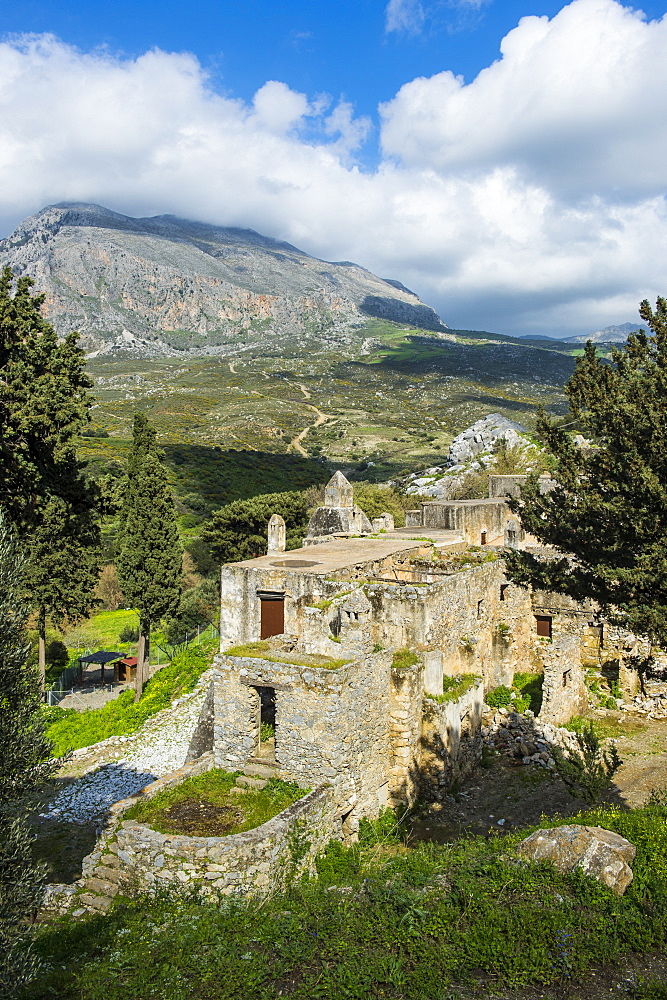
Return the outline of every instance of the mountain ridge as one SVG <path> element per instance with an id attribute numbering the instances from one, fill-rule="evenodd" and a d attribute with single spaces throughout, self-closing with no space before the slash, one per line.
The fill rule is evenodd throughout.
<path id="1" fill-rule="evenodd" d="M 63 202 L 48 206 L 22 221 L 12 234 L 0 242 L 0 266 L 10 266 L 18 274 L 33 277 L 37 290 L 45 294 L 45 313 L 60 335 L 78 328 L 84 348 L 92 354 L 134 349 L 150 355 L 172 355 L 187 351 L 198 353 L 233 352 L 240 345 L 256 344 L 281 349 L 288 342 L 298 341 L 314 351 L 364 341 L 363 328 L 369 318 L 387 319 L 437 333 L 448 331 L 437 314 L 397 279 L 382 279 L 354 262 L 325 262 L 288 243 L 249 230 L 182 219 L 171 215 L 134 218 L 92 203 Z"/>

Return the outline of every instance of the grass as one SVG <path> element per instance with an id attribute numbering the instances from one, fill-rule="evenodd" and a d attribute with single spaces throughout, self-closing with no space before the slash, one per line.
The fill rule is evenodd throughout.
<path id="1" fill-rule="evenodd" d="M 258 790 L 251 789 L 242 795 L 230 793 L 239 772 L 231 773 L 221 769 L 213 769 L 207 773 L 187 779 L 175 788 L 167 789 L 149 800 L 137 802 L 124 816 L 150 826 L 159 832 L 203 836 L 229 835 L 254 829 L 266 822 L 305 795 L 308 790 L 300 788 L 296 783 L 270 778 L 265 787 Z M 199 807 L 203 804 L 215 806 L 221 812 L 203 811 Z M 191 820 L 183 823 L 184 816 Z M 222 827 L 225 832 L 215 832 Z M 194 822 L 189 818 L 194 815 Z"/>
<path id="2" fill-rule="evenodd" d="M 175 656 L 171 663 L 156 673 L 146 684 L 140 701 L 135 703 L 133 689 L 126 690 L 117 698 L 99 709 L 92 709 L 82 712 L 72 709 L 62 709 L 57 706 L 44 710 L 50 723 L 47 730 L 47 735 L 54 745 L 54 756 L 60 756 L 71 750 L 91 745 L 111 736 L 124 735 L 135 731 L 151 716 L 165 708 L 175 699 L 192 690 L 208 665 L 214 651 L 212 642 L 209 649 L 206 645 L 191 648 Z"/>
<path id="3" fill-rule="evenodd" d="M 337 669 L 352 661 L 350 658 L 337 659 L 324 655 L 317 654 L 289 653 L 282 654 L 276 653 L 271 645 L 265 639 L 234 646 L 224 651 L 224 655 L 235 657 L 245 657 L 262 659 L 271 662 L 291 664 L 329 669 Z"/>
<path id="4" fill-rule="evenodd" d="M 516 989 L 525 997 L 550 984 L 568 985 L 595 966 L 613 967 L 631 953 L 639 955 L 664 947 L 667 935 L 667 805 L 664 798 L 639 809 L 598 808 L 567 819 L 549 819 L 549 825 L 578 822 L 615 831 L 637 845 L 633 882 L 622 898 L 579 871 L 561 875 L 549 864 L 519 861 L 514 845 L 530 831 L 463 840 L 451 845 L 423 844 L 408 850 L 394 837 L 378 836 L 377 825 L 362 824 L 360 843 L 346 848 L 335 840 L 318 862 L 318 878 L 293 885 L 286 893 L 265 899 L 223 897 L 209 902 L 194 893 L 164 893 L 122 901 L 108 914 L 37 929 L 37 949 L 49 964 L 40 978 L 21 995 L 21 1000 L 159 1000 L 272 1000 L 284 995 L 296 1000 L 447 1000 L 472 986 L 479 996 Z"/>
<path id="5" fill-rule="evenodd" d="M 616 739 L 630 734 L 643 732 L 648 728 L 646 724 L 633 720 L 621 720 L 617 718 L 600 718 L 577 715 L 572 717 L 563 727 L 571 731 L 581 733 L 587 726 L 591 725 L 599 739 Z"/>
<path id="6" fill-rule="evenodd" d="M 407 669 L 421 662 L 421 658 L 413 651 L 406 647 L 395 651 L 393 655 L 391 668 L 400 670 Z"/>
<path id="7" fill-rule="evenodd" d="M 453 677 L 443 677 L 443 693 L 439 695 L 431 695 L 427 696 L 441 703 L 457 701 L 460 698 L 480 681 L 480 677 L 473 674 L 464 674 Z"/>
<path id="8" fill-rule="evenodd" d="M 136 611 L 132 610 L 101 611 L 63 634 L 67 646 L 73 648 L 104 648 L 112 650 L 125 649 L 129 644 L 120 642 L 120 633 L 126 628 L 138 629 L 139 619 Z"/>

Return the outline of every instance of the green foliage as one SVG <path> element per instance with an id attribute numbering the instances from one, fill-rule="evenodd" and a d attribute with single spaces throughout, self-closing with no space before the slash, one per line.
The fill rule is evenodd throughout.
<path id="1" fill-rule="evenodd" d="M 266 722 L 262 722 L 260 725 L 260 742 L 265 742 L 275 737 L 275 728 L 274 724 Z"/>
<path id="2" fill-rule="evenodd" d="M 171 643 L 177 642 L 185 635 L 196 631 L 198 627 L 203 628 L 218 620 L 219 614 L 219 592 L 216 582 L 210 578 L 183 592 L 178 607 L 172 618 L 168 621 L 165 631 L 167 641 Z"/>
<path id="3" fill-rule="evenodd" d="M 472 674 L 463 674 L 452 677 L 443 676 L 443 693 L 439 695 L 428 695 L 441 703 L 456 701 L 479 682 L 480 678 L 476 675 Z"/>
<path id="4" fill-rule="evenodd" d="M 574 793 L 588 803 L 594 803 L 607 791 L 611 788 L 611 779 L 622 762 L 614 744 L 608 749 L 604 748 L 593 726 L 589 724 L 582 727 L 581 731 L 576 733 L 577 748 L 567 753 L 557 746 L 552 747 L 552 755 L 555 761 L 557 773 Z"/>
<path id="5" fill-rule="evenodd" d="M 274 513 L 280 514 L 286 522 L 288 549 L 299 547 L 307 529 L 308 519 L 308 502 L 305 494 L 300 491 L 259 495 L 247 500 L 237 500 L 216 511 L 210 523 L 202 534 L 214 557 L 222 563 L 252 558 L 266 553 L 268 521 Z"/>
<path id="6" fill-rule="evenodd" d="M 118 578 L 126 600 L 140 612 L 140 634 L 148 639 L 151 624 L 173 613 L 178 606 L 181 595 L 181 570 L 182 556 L 178 538 L 173 500 L 167 482 L 162 453 L 156 448 L 154 431 L 143 414 L 135 413 L 133 432 L 133 446 L 128 462 L 128 477 L 124 502 L 121 513 L 120 550 L 116 564 Z"/>
<path id="7" fill-rule="evenodd" d="M 139 628 L 131 625 L 124 625 L 119 633 L 119 639 L 121 643 L 134 643 L 138 641 L 139 637 Z"/>
<path id="8" fill-rule="evenodd" d="M 21 820 L 12 821 L 9 807 L 19 798 L 42 784 L 58 768 L 50 758 L 51 747 L 45 736 L 37 675 L 27 663 L 29 648 L 25 627 L 28 608 L 24 593 L 24 560 L 22 551 L 8 527 L 5 516 L 0 511 L 0 746 L 2 750 L 0 757 L 0 997 L 9 997 L 15 988 L 30 980 L 37 971 L 38 963 L 26 938 L 26 923 L 42 900 L 45 883 L 45 867 L 34 862 L 31 851 L 31 836 Z"/>
<path id="9" fill-rule="evenodd" d="M 522 711 L 526 708 L 530 708 L 536 716 L 539 712 L 542 704 L 542 690 L 544 677 L 543 673 L 523 672 L 518 672 L 514 674 L 512 686 L 518 697 L 514 704 L 522 704 L 523 708 L 517 708 L 517 710 Z"/>
<path id="10" fill-rule="evenodd" d="M 485 696 L 486 703 L 492 708 L 509 707 L 518 712 L 523 712 L 529 708 L 536 714 L 540 711 L 542 700 L 543 673 L 517 672 L 513 678 L 512 686 L 501 685 L 489 691 Z"/>
<path id="11" fill-rule="evenodd" d="M 255 829 L 307 794 L 309 790 L 301 788 L 294 782 L 288 782 L 271 777 L 263 789 L 251 788 L 241 796 L 230 793 L 238 774 L 227 772 L 222 769 L 214 769 L 204 774 L 187 779 L 174 788 L 167 789 L 149 800 L 139 801 L 124 814 L 126 819 L 146 823 L 159 832 L 174 833 L 184 832 L 176 820 L 168 814 L 173 807 L 183 803 L 209 803 L 219 807 L 232 807 L 241 813 L 233 824 L 225 831 L 226 836 Z M 193 829 L 187 831 L 191 835 L 208 835 L 204 829 L 199 833 Z"/>
<path id="12" fill-rule="evenodd" d="M 512 689 L 504 685 L 500 685 L 494 689 L 491 689 L 485 696 L 486 703 L 491 707 L 495 708 L 506 707 L 512 704 Z"/>
<path id="13" fill-rule="evenodd" d="M 388 487 L 367 482 L 354 481 L 354 501 L 364 512 L 371 521 L 384 513 L 388 513 L 393 516 L 396 527 L 403 527 L 405 523 L 405 511 L 414 508 L 415 499 L 393 487 Z"/>
<path id="14" fill-rule="evenodd" d="M 92 400 L 88 392 L 90 382 L 84 372 L 84 354 L 77 345 L 77 334 L 71 334 L 61 342 L 40 313 L 44 296 L 31 296 L 32 278 L 18 278 L 12 296 L 13 274 L 7 267 L 0 279 L 0 504 L 25 541 L 28 559 L 25 571 L 25 583 L 37 620 L 41 648 L 40 667 L 44 669 L 43 655 L 48 617 L 56 624 L 84 617 L 96 603 L 93 591 L 98 578 L 99 530 L 95 515 L 96 493 L 84 477 L 73 446 L 75 437 L 88 419 Z"/>
<path id="15" fill-rule="evenodd" d="M 395 651 L 392 658 L 392 669 L 407 669 L 421 662 L 420 658 L 417 653 L 406 647 Z"/>
<path id="16" fill-rule="evenodd" d="M 406 1000 L 449 997 L 484 979 L 492 991 L 518 989 L 528 997 L 552 983 L 556 988 L 600 965 L 613 966 L 630 953 L 640 954 L 664 948 L 667 937 L 667 804 L 657 799 L 639 810 L 599 809 L 553 822 L 601 826 L 629 839 L 637 848 L 633 882 L 622 898 L 579 871 L 563 875 L 546 863 L 529 864 L 518 859 L 513 847 L 528 831 L 491 838 L 468 838 L 451 845 L 422 844 L 410 851 L 388 838 L 365 839 L 347 848 L 335 840 L 317 861 L 318 879 L 265 899 L 220 897 L 208 900 L 200 895 L 168 892 L 126 900 L 105 916 L 93 916 L 40 931 L 39 949 L 51 969 L 22 996 L 26 1000 L 55 995 L 64 1000 L 124 1000 L 128 997 L 212 1000 L 279 997 L 288 986 L 292 1000 L 378 1000 L 392 996 Z"/>
<path id="17" fill-rule="evenodd" d="M 53 742 L 55 755 L 62 755 L 68 751 L 93 744 L 113 735 L 123 735 L 136 731 L 146 719 L 167 707 L 175 699 L 192 690 L 208 664 L 208 658 L 204 647 L 196 646 L 176 655 L 170 664 L 157 672 L 146 684 L 141 698 L 138 702 L 134 702 L 134 693 L 129 689 L 102 708 L 79 712 L 73 709 L 59 711 L 63 713 L 49 726 L 47 733 L 49 739 Z"/>
<path id="18" fill-rule="evenodd" d="M 511 502 L 525 529 L 567 556 L 541 560 L 526 552 L 508 552 L 508 570 L 513 581 L 543 590 L 567 594 L 577 600 L 595 600 L 610 620 L 665 646 L 667 642 L 667 552 L 663 543 L 667 526 L 667 456 L 663 445 L 667 429 L 667 300 L 658 298 L 655 313 L 644 300 L 638 311 L 652 332 L 632 334 L 625 346 L 611 350 L 611 364 L 601 358 L 590 341 L 565 388 L 572 414 L 592 442 L 592 448 L 578 449 L 567 430 L 542 415 L 538 422 L 539 436 L 557 460 L 554 475 L 560 486 L 543 497 L 534 477 L 526 484 L 520 500 Z"/>

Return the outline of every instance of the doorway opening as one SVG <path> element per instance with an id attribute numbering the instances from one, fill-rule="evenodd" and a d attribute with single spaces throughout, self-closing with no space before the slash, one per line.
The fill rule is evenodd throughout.
<path id="1" fill-rule="evenodd" d="M 273 687 L 263 686 L 256 686 L 256 690 L 259 698 L 259 743 L 257 749 L 257 756 L 268 759 L 275 760 L 276 740 L 276 692 Z"/>
<path id="2" fill-rule="evenodd" d="M 260 599 L 260 639 L 263 640 L 275 635 L 281 635 L 284 631 L 284 592 L 275 592 L 259 591 L 258 595 Z"/>

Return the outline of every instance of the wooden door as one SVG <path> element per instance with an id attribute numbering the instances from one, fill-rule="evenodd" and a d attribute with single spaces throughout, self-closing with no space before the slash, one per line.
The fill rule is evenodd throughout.
<path id="1" fill-rule="evenodd" d="M 260 595 L 260 639 L 265 639 L 284 632 L 284 595 Z"/>

